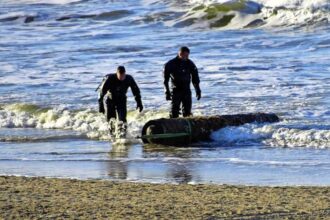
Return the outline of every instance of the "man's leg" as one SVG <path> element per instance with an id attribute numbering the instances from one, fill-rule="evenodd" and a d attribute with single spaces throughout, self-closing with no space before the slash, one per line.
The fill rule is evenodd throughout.
<path id="1" fill-rule="evenodd" d="M 118 138 L 124 138 L 126 137 L 127 125 L 127 105 L 126 100 L 122 100 L 121 102 L 117 103 L 116 107 L 117 119 L 118 119 L 117 126 L 117 134 Z"/>
<path id="2" fill-rule="evenodd" d="M 109 123 L 109 127 L 110 135 L 114 135 L 115 133 L 116 117 L 116 113 L 115 106 L 112 100 L 108 99 L 106 101 L 106 114 L 107 122 Z"/>
<path id="3" fill-rule="evenodd" d="M 122 100 L 124 101 L 119 101 L 121 102 L 116 103 L 116 112 L 118 121 L 121 121 L 125 123 L 127 122 L 126 116 L 127 118 L 127 105 L 126 100 Z"/>
<path id="4" fill-rule="evenodd" d="M 180 113 L 180 109 L 181 101 L 182 101 L 181 99 L 181 95 L 179 91 L 175 91 L 177 92 L 173 92 L 172 95 L 171 109 L 170 118 L 178 118 Z"/>
<path id="5" fill-rule="evenodd" d="M 183 117 L 188 117 L 192 115 L 191 111 L 192 107 L 192 100 L 191 91 L 186 91 L 188 92 L 184 92 L 182 101 L 183 109 Z"/>
<path id="6" fill-rule="evenodd" d="M 116 115 L 115 106 L 112 100 L 108 99 L 106 101 L 106 117 L 108 123 L 111 119 L 116 119 Z"/>

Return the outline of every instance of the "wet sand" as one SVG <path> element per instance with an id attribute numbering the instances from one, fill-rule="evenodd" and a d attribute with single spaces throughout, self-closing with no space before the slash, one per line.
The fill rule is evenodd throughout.
<path id="1" fill-rule="evenodd" d="M 29 178 L 23 177 L 13 177 L 1 176 L 0 181 L 0 219 L 35 219 L 56 218 L 61 219 L 65 218 L 76 219 L 94 218 L 101 219 L 231 219 L 330 219 L 330 187 L 260 187 L 217 185 L 179 185 L 132 183 L 122 183 L 96 180 L 86 181 L 63 179 Z"/>

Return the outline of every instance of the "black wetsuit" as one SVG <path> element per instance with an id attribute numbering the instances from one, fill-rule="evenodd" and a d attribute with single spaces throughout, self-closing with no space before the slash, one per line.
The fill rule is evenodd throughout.
<path id="1" fill-rule="evenodd" d="M 127 114 L 127 96 L 126 96 L 129 86 L 131 89 L 133 94 L 138 105 L 142 106 L 140 91 L 134 79 L 131 75 L 126 75 L 125 80 L 121 81 L 118 79 L 116 74 L 110 74 L 105 77 L 100 89 L 100 93 L 99 102 L 103 102 L 104 96 L 107 96 L 106 103 L 107 108 L 106 112 L 107 120 L 108 122 L 112 118 L 118 119 L 118 121 L 127 122 L 126 118 Z"/>
<path id="2" fill-rule="evenodd" d="M 166 96 L 171 98 L 172 101 L 170 117 L 175 118 L 179 117 L 181 104 L 183 108 L 183 116 L 187 117 L 191 115 L 192 101 L 190 85 L 191 80 L 195 88 L 196 92 L 200 96 L 201 91 L 199 85 L 200 81 L 199 79 L 198 70 L 194 63 L 190 60 L 184 60 L 176 57 L 165 64 L 164 71 L 164 84 L 165 88 Z M 171 78 L 171 91 L 169 85 L 169 81 Z"/>

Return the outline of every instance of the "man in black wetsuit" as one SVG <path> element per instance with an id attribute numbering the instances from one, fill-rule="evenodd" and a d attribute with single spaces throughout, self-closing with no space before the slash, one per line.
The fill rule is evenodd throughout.
<path id="1" fill-rule="evenodd" d="M 172 100 L 170 117 L 175 118 L 179 117 L 181 105 L 182 105 L 182 111 L 183 117 L 188 117 L 192 115 L 191 111 L 192 105 L 192 100 L 190 86 L 191 80 L 195 89 L 197 100 L 201 100 L 201 91 L 199 85 L 200 81 L 199 79 L 198 70 L 194 63 L 189 59 L 190 50 L 186 47 L 181 47 L 177 56 L 173 59 L 167 62 L 164 67 L 164 81 L 166 100 Z M 171 80 L 171 88 L 170 90 L 169 83 L 170 78 Z"/>
<path id="2" fill-rule="evenodd" d="M 126 134 L 127 124 L 126 126 L 127 118 L 126 120 L 127 112 L 127 98 L 126 94 L 129 87 L 130 87 L 135 98 L 137 104 L 137 108 L 141 112 L 143 109 L 143 107 L 141 99 L 140 90 L 132 76 L 126 74 L 126 69 L 122 66 L 118 66 L 116 74 L 108 74 L 104 79 L 101 85 L 99 90 L 100 92 L 98 102 L 99 100 L 99 112 L 104 113 L 106 112 L 107 121 L 110 122 L 110 133 L 112 137 L 117 133 L 117 137 L 124 138 Z M 106 95 L 106 111 L 104 107 L 104 98 Z M 117 125 L 117 132 L 116 130 L 116 118 L 118 122 Z"/>

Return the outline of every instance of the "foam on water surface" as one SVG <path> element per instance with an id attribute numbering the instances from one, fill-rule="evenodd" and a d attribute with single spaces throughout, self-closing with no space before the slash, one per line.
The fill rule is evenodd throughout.
<path id="1" fill-rule="evenodd" d="M 226 3 L 241 2 L 254 2 L 258 3 L 267 7 L 274 7 L 295 8 L 316 9 L 328 9 L 330 4 L 329 0 L 257 0 L 253 1 L 237 0 L 239 1 L 231 0 L 189 0 L 191 3 L 196 4 L 203 4 L 208 5 L 218 3 L 222 4 Z"/>
<path id="2" fill-rule="evenodd" d="M 59 132 L 58 138 L 67 138 L 72 136 L 71 131 L 77 131 L 78 136 L 93 139 L 110 140 L 108 124 L 106 122 L 103 115 L 91 110 L 84 110 L 72 111 L 64 109 L 44 109 L 34 105 L 24 104 L 11 104 L 13 105 L 2 106 L 3 110 L 0 110 L 0 127 L 5 128 L 26 128 L 49 129 L 55 129 L 54 134 L 59 130 L 68 130 L 65 136 L 63 132 Z M 308 128 L 304 129 L 286 127 L 291 124 L 284 121 L 280 124 L 270 125 L 259 125 L 255 124 L 236 127 L 229 127 L 216 131 L 211 135 L 212 139 L 221 143 L 236 143 L 253 141 L 256 142 L 262 142 L 267 145 L 271 146 L 292 147 L 305 147 L 326 148 L 330 148 L 330 130 Z M 147 111 L 143 113 L 133 112 L 129 112 L 128 117 L 128 123 L 129 131 L 127 139 L 119 140 L 114 141 L 117 144 L 125 144 L 140 143 L 136 138 L 140 135 L 143 125 L 150 120 L 165 117 L 169 114 L 165 111 Z M 2 136 L 0 131 L 0 140 L 13 141 L 18 141 L 29 140 L 29 137 L 21 137 L 6 135 Z M 50 135 L 48 139 L 58 137 Z M 37 136 L 34 140 L 39 140 Z"/>
<path id="3" fill-rule="evenodd" d="M 304 129 L 306 130 L 301 129 L 287 128 L 285 124 L 281 126 L 279 125 L 272 126 L 272 125 L 257 126 L 259 125 L 246 125 L 239 127 L 230 127 L 222 129 L 212 134 L 212 139 L 226 144 L 257 143 L 262 143 L 270 146 L 277 147 L 294 147 L 317 148 L 330 148 L 330 130 Z"/>
<path id="4" fill-rule="evenodd" d="M 70 134 L 70 130 L 78 132 L 85 135 L 89 138 L 94 139 L 110 140 L 108 123 L 106 121 L 104 115 L 89 109 L 73 111 L 72 110 L 57 108 L 59 109 L 52 109 L 42 108 L 35 105 L 27 104 L 12 104 L 3 106 L 0 112 L 0 128 L 26 128 L 49 129 L 54 129 L 67 130 Z M 143 113 L 139 113 L 134 111 L 128 113 L 128 124 L 129 128 L 128 139 L 133 139 L 139 135 L 143 125 L 149 120 L 167 116 L 168 113 L 164 111 L 147 111 Z M 10 138 L 8 137 L 2 140 L 10 140 Z"/>

